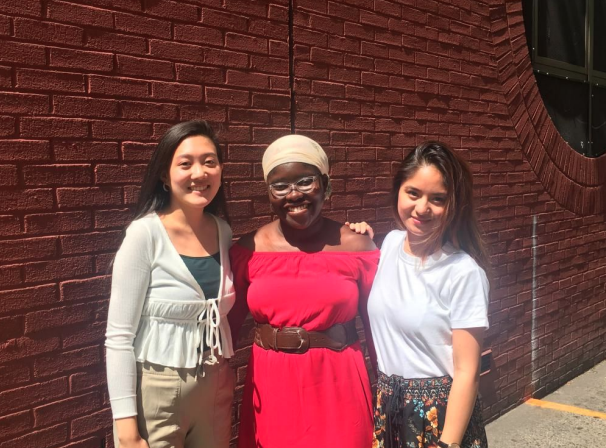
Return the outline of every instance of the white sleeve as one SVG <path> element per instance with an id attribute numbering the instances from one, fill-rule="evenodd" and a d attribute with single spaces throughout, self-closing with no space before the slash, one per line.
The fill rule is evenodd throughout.
<path id="1" fill-rule="evenodd" d="M 111 406 L 114 419 L 137 415 L 136 385 L 137 379 L 136 362 L 134 352 L 134 341 L 150 281 L 152 244 L 150 232 L 143 223 L 135 221 L 128 228 L 121 246 L 114 260 L 106 337 L 106 362 L 108 387 Z"/>
<path id="2" fill-rule="evenodd" d="M 463 268 L 452 281 L 450 315 L 452 329 L 456 329 L 482 327 L 487 329 L 489 326 L 487 315 L 488 311 L 489 289 L 489 283 L 486 275 L 483 269 L 473 262 L 473 266 L 471 266 L 467 269 Z"/>
<path id="3" fill-rule="evenodd" d="M 218 222 L 221 227 L 221 231 L 224 239 L 227 243 L 227 247 L 228 249 L 232 246 L 233 242 L 233 235 L 232 230 L 229 224 L 224 220 L 220 218 L 217 218 Z"/>
<path id="4" fill-rule="evenodd" d="M 381 244 L 380 250 L 381 252 L 381 261 L 387 252 L 392 250 L 395 245 L 399 244 L 400 241 L 403 241 L 403 235 L 405 232 L 398 230 L 392 230 L 386 235 Z"/>

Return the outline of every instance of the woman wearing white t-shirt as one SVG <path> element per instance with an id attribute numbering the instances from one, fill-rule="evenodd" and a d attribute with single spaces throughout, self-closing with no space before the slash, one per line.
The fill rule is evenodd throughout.
<path id="1" fill-rule="evenodd" d="M 108 388 L 114 421 L 114 437 L 116 448 L 228 448 L 231 435 L 231 408 L 233 396 L 234 375 L 226 360 L 234 354 L 227 316 L 235 298 L 228 253 L 233 235 L 229 225 L 216 215 L 226 213 L 222 182 L 222 158 L 218 142 L 210 125 L 204 121 L 189 121 L 172 126 L 161 139 L 150 160 L 135 211 L 135 218 L 129 226 L 114 263 L 106 338 Z"/>
<path id="2" fill-rule="evenodd" d="M 378 360 L 379 376 L 373 448 L 487 448 L 487 442 L 481 415 L 481 406 L 477 395 L 483 334 L 488 327 L 487 312 L 489 285 L 484 269 L 486 258 L 472 204 L 472 177 L 468 166 L 443 144 L 436 142 L 427 142 L 420 145 L 404 159 L 393 181 L 393 207 L 396 220 L 402 229 L 390 232 L 383 242 L 380 262 L 369 299 L 368 310 Z"/>

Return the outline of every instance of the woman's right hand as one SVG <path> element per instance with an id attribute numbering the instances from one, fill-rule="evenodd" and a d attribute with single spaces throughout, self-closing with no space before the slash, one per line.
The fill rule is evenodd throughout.
<path id="1" fill-rule="evenodd" d="M 119 448 L 149 448 L 149 444 L 140 435 L 137 424 L 137 416 L 115 419 L 115 428 L 117 432 L 120 446 Z"/>
<path id="2" fill-rule="evenodd" d="M 368 234 L 371 239 L 375 238 L 374 237 L 374 231 L 372 227 L 367 223 L 364 220 L 363 222 L 359 222 L 355 223 L 345 222 L 345 225 L 349 227 L 350 229 L 356 233 L 361 234 Z"/>

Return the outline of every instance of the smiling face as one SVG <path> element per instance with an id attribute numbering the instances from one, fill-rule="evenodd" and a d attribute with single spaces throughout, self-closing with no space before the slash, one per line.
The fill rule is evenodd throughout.
<path id="1" fill-rule="evenodd" d="M 399 218 L 408 232 L 408 238 L 412 241 L 423 241 L 433 234 L 439 227 L 444 217 L 446 207 L 447 191 L 444 185 L 442 174 L 432 165 L 423 165 L 418 168 L 415 173 L 401 184 L 398 195 L 397 209 Z"/>
<path id="2" fill-rule="evenodd" d="M 269 199 L 273 210 L 282 223 L 296 229 L 306 229 L 321 219 L 321 212 L 325 196 L 325 188 L 320 171 L 315 166 L 303 163 L 293 162 L 279 165 L 273 169 L 268 175 L 267 180 L 268 185 L 281 183 L 290 184 L 296 183 L 303 178 L 314 176 L 318 177 L 313 187 L 309 193 L 302 193 L 293 188 L 284 198 L 276 198 L 269 190 Z"/>
<path id="3" fill-rule="evenodd" d="M 175 151 L 167 175 L 163 177 L 163 181 L 167 185 L 170 192 L 170 201 L 171 207 L 204 209 L 215 197 L 221 185 L 221 177 L 222 167 L 218 159 L 216 147 L 209 138 L 202 136 L 192 136 L 183 140 Z"/>

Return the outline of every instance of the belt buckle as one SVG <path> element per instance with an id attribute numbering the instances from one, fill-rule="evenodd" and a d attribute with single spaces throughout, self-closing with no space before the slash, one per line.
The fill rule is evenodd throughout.
<path id="1" fill-rule="evenodd" d="M 288 332 L 296 333 L 299 338 L 299 343 L 298 347 L 290 348 L 283 348 L 282 350 L 286 352 L 297 354 L 301 354 L 305 353 L 309 350 L 310 344 L 310 339 L 309 334 L 304 328 L 300 327 L 289 327 Z"/>

